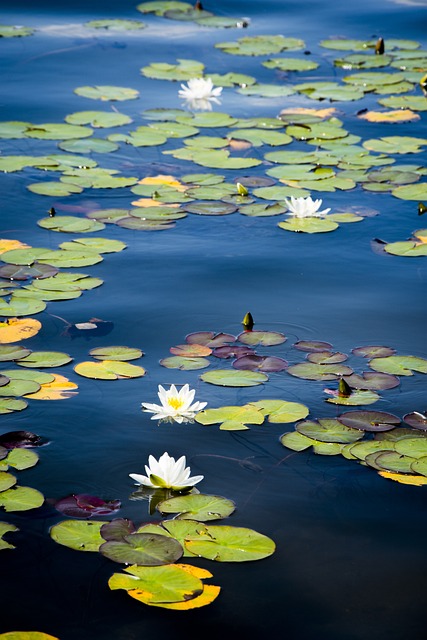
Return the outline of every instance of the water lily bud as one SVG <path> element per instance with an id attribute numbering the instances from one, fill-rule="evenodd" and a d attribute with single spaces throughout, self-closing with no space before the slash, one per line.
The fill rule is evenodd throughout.
<path id="1" fill-rule="evenodd" d="M 348 397 L 351 395 L 352 391 L 351 387 L 348 384 L 342 377 L 339 382 L 338 391 L 339 398 L 340 397 Z"/>
<path id="2" fill-rule="evenodd" d="M 152 199 L 156 199 L 160 198 L 160 195 L 158 191 L 154 191 L 152 194 Z"/>
<path id="3" fill-rule="evenodd" d="M 383 55 L 385 50 L 384 41 L 382 37 L 380 37 L 377 42 L 375 48 L 375 53 L 378 55 Z"/>
<path id="4" fill-rule="evenodd" d="M 422 215 L 427 212 L 427 206 L 423 204 L 425 203 L 419 202 L 418 205 L 418 215 Z"/>
<path id="5" fill-rule="evenodd" d="M 49 215 L 50 217 L 54 217 L 56 215 L 56 211 L 54 207 L 51 207 L 49 211 Z"/>
<path id="6" fill-rule="evenodd" d="M 251 331 L 254 325 L 253 317 L 252 316 L 250 312 L 248 312 L 244 317 L 242 323 L 245 329 L 249 331 Z"/>
<path id="7" fill-rule="evenodd" d="M 238 181 L 236 185 L 238 193 L 241 196 L 247 196 L 249 193 L 248 189 L 243 185 L 239 182 Z"/>
<path id="8" fill-rule="evenodd" d="M 425 91 L 427 90 L 427 74 L 426 74 L 420 79 L 419 83 L 424 92 Z"/>
<path id="9" fill-rule="evenodd" d="M 201 2 L 200 1 L 200 0 L 197 0 L 194 6 L 195 11 L 196 10 L 201 10 L 199 11 L 203 10 L 203 7 Z"/>

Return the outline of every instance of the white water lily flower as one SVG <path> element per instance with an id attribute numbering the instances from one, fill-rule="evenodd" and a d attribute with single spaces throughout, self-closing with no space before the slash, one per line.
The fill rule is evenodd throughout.
<path id="1" fill-rule="evenodd" d="M 168 488 L 174 490 L 182 490 L 190 488 L 202 480 L 205 476 L 201 475 L 190 477 L 190 467 L 185 467 L 186 461 L 185 456 L 180 457 L 177 461 L 166 452 L 157 461 L 151 454 L 148 459 L 149 465 L 145 465 L 146 476 L 138 474 L 129 474 L 131 478 L 139 484 L 149 488 Z"/>
<path id="2" fill-rule="evenodd" d="M 285 202 L 288 207 L 290 214 L 298 218 L 313 217 L 319 217 L 327 214 L 331 209 L 329 208 L 319 211 L 319 209 L 322 204 L 322 199 L 318 199 L 313 201 L 311 197 L 304 198 L 302 197 L 296 198 L 291 196 L 290 200 L 285 199 Z"/>
<path id="3" fill-rule="evenodd" d="M 211 102 L 215 102 L 216 104 L 220 104 L 218 98 L 221 94 L 223 87 L 214 87 L 211 78 L 193 78 L 188 81 L 187 85 L 181 83 L 181 88 L 178 92 L 179 97 L 184 99 L 190 108 L 202 110 L 204 109 L 211 110 L 212 108 Z"/>
<path id="4" fill-rule="evenodd" d="M 151 419 L 166 419 L 173 420 L 179 423 L 186 422 L 193 419 L 198 411 L 202 410 L 207 404 L 207 402 L 196 402 L 192 404 L 195 394 L 195 390 L 190 390 L 189 385 L 185 384 L 179 392 L 173 384 L 168 391 L 159 384 L 158 395 L 162 405 L 142 403 L 142 410 L 154 413 Z"/>

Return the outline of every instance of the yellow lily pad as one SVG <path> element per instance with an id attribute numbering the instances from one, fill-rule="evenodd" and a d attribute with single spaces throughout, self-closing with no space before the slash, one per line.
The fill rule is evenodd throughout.
<path id="1" fill-rule="evenodd" d="M 26 339 L 32 337 L 38 333 L 42 326 L 41 322 L 33 318 L 10 318 L 4 322 L 0 322 L 0 344 L 5 344 L 17 342 L 23 339 Z"/>

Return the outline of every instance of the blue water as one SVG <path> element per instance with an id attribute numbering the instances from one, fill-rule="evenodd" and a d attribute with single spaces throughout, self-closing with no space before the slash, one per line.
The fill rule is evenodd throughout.
<path id="1" fill-rule="evenodd" d="M 39 450 L 40 464 L 19 474 L 19 483 L 37 488 L 51 501 L 79 491 L 122 500 L 121 516 L 139 523 L 152 520 L 146 502 L 128 500 L 134 487 L 127 474 L 142 471 L 149 454 L 186 455 L 193 474 L 203 474 L 202 492 L 225 496 L 237 504 L 229 524 L 253 528 L 274 539 L 278 549 L 269 559 L 241 564 L 200 562 L 222 589 L 219 599 L 207 607 L 185 613 L 142 606 L 122 592 L 110 592 L 106 581 L 119 567 L 96 553 L 79 553 L 53 543 L 48 528 L 64 518 L 46 503 L 40 510 L 0 515 L 21 530 L 8 538 L 17 549 L 2 552 L 1 631 L 40 630 L 64 640 L 140 640 L 146 637 L 185 639 L 190 635 L 225 634 L 255 639 L 268 634 L 294 640 L 425 640 L 425 563 L 426 489 L 386 481 L 373 471 L 345 458 L 292 452 L 280 445 L 279 436 L 292 425 L 269 425 L 235 433 L 198 425 L 158 425 L 140 410 L 141 402 L 156 402 L 157 384 L 189 384 L 210 408 L 276 397 L 308 405 L 313 419 L 342 412 L 324 402 L 323 383 L 301 380 L 284 373 L 272 373 L 268 384 L 250 388 L 223 388 L 201 382 L 200 373 L 164 369 L 158 362 L 190 332 L 206 330 L 239 334 L 244 313 L 251 311 L 258 329 L 282 331 L 289 339 L 273 352 L 291 362 L 305 359 L 291 346 L 298 340 L 324 340 L 345 353 L 360 345 L 381 344 L 393 347 L 400 354 L 425 357 L 426 259 L 379 255 L 371 249 L 371 239 L 403 240 L 425 224 L 413 202 L 358 189 L 322 194 L 325 207 L 359 206 L 377 209 L 379 215 L 319 236 L 280 232 L 276 218 L 249 218 L 237 214 L 221 217 L 187 216 L 168 232 L 129 231 L 110 224 L 100 235 L 127 243 L 125 252 L 105 255 L 103 263 L 77 270 L 104 279 L 104 284 L 75 300 L 48 303 L 47 310 L 38 316 L 44 329 L 27 343 L 32 350 L 66 351 L 78 362 L 88 359 L 89 348 L 116 344 L 142 348 L 146 377 L 108 382 L 80 378 L 69 364 L 58 371 L 79 385 L 79 395 L 63 402 L 32 402 L 26 411 L 1 417 L 2 433 L 23 428 L 43 435 L 51 444 Z M 1 23 L 37 27 L 34 37 L 0 39 L 0 121 L 61 122 L 73 111 L 106 109 L 108 105 L 77 96 L 72 90 L 81 85 L 118 85 L 139 89 L 140 99 L 114 104 L 139 127 L 143 110 L 158 107 L 180 108 L 177 83 L 146 79 L 138 70 L 151 62 L 189 58 L 205 62 L 208 72 L 246 72 L 267 83 L 272 77 L 256 57 L 228 56 L 213 48 L 214 43 L 260 34 L 302 37 L 313 59 L 322 63 L 314 74 L 319 81 L 333 78 L 332 53 L 318 46 L 320 40 L 338 35 L 350 38 L 407 38 L 426 46 L 426 4 L 384 1 L 348 3 L 282 1 L 214 3 L 215 14 L 251 18 L 249 29 L 209 29 L 138 13 L 133 2 L 16 2 L 0 2 Z M 129 190 L 99 190 L 55 200 L 30 193 L 26 185 L 43 180 L 37 169 L 0 175 L 2 236 L 53 249 L 72 236 L 47 231 L 36 225 L 51 206 L 67 216 L 68 207 L 130 207 Z M 134 149 L 122 146 L 117 152 L 94 158 L 104 167 L 118 169 L 125 175 L 205 172 L 203 168 L 162 155 L 162 147 Z M 280 99 L 247 98 L 228 88 L 223 91 L 221 111 L 237 117 L 273 117 L 286 106 L 320 106 L 298 95 Z M 361 102 L 344 102 L 337 106 L 347 129 L 366 138 L 393 135 L 427 137 L 426 117 L 415 123 L 373 125 L 356 119 Z M 373 408 L 401 415 L 426 408 L 426 375 L 416 374 L 382 395 Z M 149 26 L 139 34 L 89 34 L 80 26 L 84 21 L 109 18 L 140 19 Z M 114 323 L 111 334 L 87 340 L 64 335 L 65 322 L 82 323 L 94 316 Z M 24 139 L 0 141 L 2 154 L 55 153 L 55 143 Z M 223 172 L 229 181 L 240 175 L 264 175 L 261 167 L 246 171 Z M 376 96 L 366 96 L 362 107 L 375 108 Z M 247 458 L 257 466 L 253 470 L 240 463 Z M 417 154 L 415 162 L 425 163 L 425 154 Z"/>

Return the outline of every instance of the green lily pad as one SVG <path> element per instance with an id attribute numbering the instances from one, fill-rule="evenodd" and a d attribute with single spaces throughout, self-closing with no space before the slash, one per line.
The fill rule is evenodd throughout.
<path id="1" fill-rule="evenodd" d="M 153 13 L 159 16 L 163 16 L 166 11 L 186 11 L 192 9 L 193 5 L 189 3 L 178 0 L 154 0 L 152 1 L 144 2 L 136 6 L 136 9 L 142 13 Z"/>
<path id="2" fill-rule="evenodd" d="M 32 351 L 20 345 L 6 345 L 0 344 L 0 361 L 11 361 L 16 360 L 30 354 Z M 2 375 L 6 375 L 3 373 L 2 371 Z"/>
<path id="3" fill-rule="evenodd" d="M 141 21 L 135 20 L 113 19 L 106 19 L 104 20 L 93 20 L 85 23 L 84 26 L 89 27 L 87 28 L 103 29 L 115 31 L 122 31 L 139 30 L 144 29 L 147 25 Z"/>
<path id="4" fill-rule="evenodd" d="M 338 38 L 336 39 L 325 39 L 319 42 L 322 47 L 335 50 L 341 50 L 346 51 L 350 50 L 357 51 L 362 51 L 375 48 L 376 41 L 372 40 L 362 40 L 343 38 Z"/>
<path id="5" fill-rule="evenodd" d="M 427 183 L 421 183 L 417 184 L 404 185 L 396 187 L 392 190 L 392 195 L 400 199 L 407 200 L 413 200 L 418 201 L 422 200 L 427 199 Z"/>
<path id="6" fill-rule="evenodd" d="M 104 360 L 99 362 L 81 362 L 74 367 L 75 372 L 84 377 L 95 379 L 109 380 L 133 378 L 145 376 L 146 372 L 144 368 L 124 362 L 111 360 Z"/>
<path id="7" fill-rule="evenodd" d="M 99 547 L 105 542 L 100 533 L 101 527 L 108 522 L 106 521 L 65 520 L 58 523 L 51 527 L 50 532 L 51 538 L 57 543 L 79 551 L 99 551 Z"/>
<path id="8" fill-rule="evenodd" d="M 154 566 L 171 564 L 177 561 L 183 554 L 183 549 L 181 545 L 177 540 L 161 535 L 150 533 L 133 533 L 124 537 L 121 541 L 113 540 L 105 542 L 99 548 L 100 553 L 113 561 L 128 564 L 134 564 L 148 566 Z"/>
<path id="9" fill-rule="evenodd" d="M 84 266 L 90 266 L 98 263 L 103 260 L 102 256 L 92 251 L 79 251 L 75 250 L 71 251 L 65 250 L 54 250 L 50 251 L 46 250 L 38 259 L 43 264 L 47 264 L 59 267 L 74 267 L 76 268 Z"/>
<path id="10" fill-rule="evenodd" d="M 405 438 L 396 442 L 395 443 L 395 450 L 400 454 L 405 456 L 409 456 L 413 458 L 419 459 L 427 456 L 427 439 L 423 438 Z"/>
<path id="11" fill-rule="evenodd" d="M 379 139 L 370 139 L 363 142 L 363 147 L 371 151 L 389 154 L 396 154 L 419 153 L 423 151 L 422 147 L 427 145 L 427 139 L 405 136 L 386 136 Z"/>
<path id="12" fill-rule="evenodd" d="M 5 510 L 7 512 L 25 511 L 43 506 L 44 501 L 44 497 L 42 493 L 33 488 L 21 486 L 16 486 L 8 490 L 0 493 L 0 504 Z"/>
<path id="13" fill-rule="evenodd" d="M 268 381 L 268 377 L 266 374 L 258 372 L 233 370 L 220 370 L 211 371 L 200 375 L 200 379 L 211 384 L 229 387 L 249 387 L 258 385 Z"/>
<path id="14" fill-rule="evenodd" d="M 296 38 L 288 38 L 281 35 L 259 35 L 243 37 L 234 42 L 221 42 L 214 45 L 225 53 L 236 55 L 242 55 L 251 56 L 268 55 L 278 53 L 285 50 L 293 51 L 303 49 L 305 45 L 304 41 Z"/>
<path id="15" fill-rule="evenodd" d="M 42 301 L 29 298 L 16 298 L 12 295 L 10 302 L 8 303 L 0 299 L 0 315 L 8 317 L 17 317 L 36 314 L 42 312 L 46 307 L 46 303 Z"/>
<path id="16" fill-rule="evenodd" d="M 80 111 L 66 116 L 65 120 L 67 123 L 75 125 L 89 125 L 94 128 L 107 128 L 121 126 L 132 123 L 132 119 L 127 115 L 112 111 L 111 112 L 95 111 Z"/>
<path id="17" fill-rule="evenodd" d="M 58 148 L 71 153 L 80 153 L 84 154 L 93 152 L 98 153 L 109 153 L 118 149 L 119 145 L 108 140 L 93 137 L 83 139 L 71 140 L 58 143 Z"/>
<path id="18" fill-rule="evenodd" d="M 20 380 L 16 379 L 11 381 L 5 385 L 0 387 L 0 396 L 13 397 L 25 396 L 25 395 L 37 392 L 40 388 L 40 384 L 34 381 L 30 380 Z"/>
<path id="19" fill-rule="evenodd" d="M 225 74 L 209 74 L 210 78 L 215 86 L 229 87 L 238 86 L 242 87 L 252 85 L 256 83 L 256 78 L 249 75 L 238 73 L 233 72 L 229 72 Z"/>
<path id="20" fill-rule="evenodd" d="M 378 454 L 375 459 L 376 464 L 382 469 L 398 473 L 412 473 L 414 469 L 413 470 L 412 464 L 416 461 L 413 457 L 402 455 L 397 452 L 389 451 L 387 452 L 383 452 Z"/>
<path id="21" fill-rule="evenodd" d="M 27 400 L 19 399 L 8 397 L 6 398 L 0 398 L 0 414 L 6 414 L 11 413 L 15 411 L 21 411 L 28 406 Z"/>
<path id="22" fill-rule="evenodd" d="M 0 37 L 8 38 L 13 37 L 24 37 L 32 35 L 34 33 L 34 29 L 27 27 L 22 26 L 6 25 L 0 24 Z"/>
<path id="23" fill-rule="evenodd" d="M 411 469 L 412 471 L 420 474 L 424 476 L 427 476 L 427 455 L 420 458 L 413 462 L 412 461 Z"/>
<path id="24" fill-rule="evenodd" d="M 11 467 L 17 470 L 24 470 L 32 467 L 36 465 L 39 459 L 38 455 L 34 451 L 27 449 L 18 447 L 13 449 L 8 453 L 7 457 L 0 462 L 0 466 L 2 471 L 7 471 L 8 468 Z"/>
<path id="25" fill-rule="evenodd" d="M 255 129 L 239 129 L 228 135 L 228 138 L 240 140 L 244 140 L 250 142 L 253 146 L 257 147 L 265 145 L 276 146 L 280 146 L 288 144 L 292 142 L 291 136 L 276 130 L 260 129 L 253 128 Z"/>
<path id="26" fill-rule="evenodd" d="M 46 123 L 45 124 L 35 125 L 30 125 L 25 131 L 25 137 L 32 138 L 50 140 L 65 140 L 90 137 L 93 133 L 92 129 L 89 127 L 79 126 L 70 124 Z"/>
<path id="27" fill-rule="evenodd" d="M 239 213 L 252 217 L 267 217 L 279 215 L 284 213 L 287 211 L 287 207 L 284 206 L 279 203 L 261 204 L 250 204 L 239 207 Z"/>
<path id="28" fill-rule="evenodd" d="M 273 554 L 276 547 L 274 541 L 268 537 L 253 530 L 241 527 L 235 527 L 220 525 L 209 525 L 207 528 L 207 536 L 202 536 L 197 540 L 189 540 L 185 543 L 187 547 L 193 554 L 219 562 L 241 562 L 259 560 L 267 557 Z"/>
<path id="29" fill-rule="evenodd" d="M 217 216 L 228 215 L 237 211 L 238 207 L 235 205 L 227 203 L 215 201 L 209 201 L 205 202 L 201 202 L 186 204 L 182 205 L 182 209 L 186 212 L 200 215 Z"/>
<path id="30" fill-rule="evenodd" d="M 299 218 L 295 216 L 291 216 L 283 222 L 277 223 L 279 227 L 287 231 L 307 233 L 311 234 L 329 232 L 337 229 L 339 225 L 335 222 L 326 218 L 316 217 Z"/>
<path id="31" fill-rule="evenodd" d="M 288 367 L 287 372 L 293 376 L 300 378 L 312 380 L 336 380 L 343 376 L 349 375 L 353 373 L 353 371 L 350 367 L 338 363 L 336 364 L 319 364 L 307 362 L 308 363 L 299 363 Z"/>
<path id="32" fill-rule="evenodd" d="M 241 333 L 237 336 L 237 340 L 242 343 L 251 346 L 273 346 L 283 344 L 287 339 L 283 333 L 272 331 L 250 330 L 252 331 L 245 331 Z"/>
<path id="33" fill-rule="evenodd" d="M 2 492 L 10 488 L 15 485 L 17 481 L 16 477 L 11 474 L 8 473 L 3 471 L 0 471 L 0 492 Z M 0 524 L 0 533 L 1 531 L 1 522 Z M 1 537 L 1 532 L 0 535 Z"/>
<path id="34" fill-rule="evenodd" d="M 189 370 L 197 370 L 206 368 L 210 365 L 210 361 L 205 358 L 201 357 L 193 357 L 171 356 L 160 360 L 160 364 L 165 367 L 170 369 Z"/>
<path id="35" fill-rule="evenodd" d="M 380 396 L 374 391 L 361 389 L 356 389 L 348 396 L 342 396 L 338 395 L 330 397 L 326 401 L 333 404 L 355 406 L 372 404 L 379 400 Z"/>
<path id="36" fill-rule="evenodd" d="M 284 434 L 280 437 L 280 441 L 282 445 L 294 451 L 300 452 L 309 448 L 313 445 L 314 442 L 313 439 L 306 436 L 296 431 L 294 432 L 289 432 Z"/>
<path id="37" fill-rule="evenodd" d="M 63 182 L 51 181 L 46 182 L 34 183 L 27 186 L 28 190 L 39 195 L 43 195 L 53 197 L 64 197 L 73 194 L 82 192 L 83 188 L 79 186 L 72 184 L 67 184 Z"/>
<path id="38" fill-rule="evenodd" d="M 20 359 L 15 363 L 21 366 L 32 368 L 45 367 L 58 367 L 71 362 L 73 358 L 66 353 L 50 351 L 34 351 L 22 359 Z"/>
<path id="39" fill-rule="evenodd" d="M 319 67 L 318 63 L 313 61 L 306 58 L 273 58 L 263 62 L 262 63 L 263 66 L 269 69 L 278 69 L 282 71 L 304 71 L 313 70 Z"/>
<path id="40" fill-rule="evenodd" d="M 195 20 L 196 23 L 200 25 L 205 27 L 222 28 L 241 28 L 247 25 L 246 20 L 222 16 L 207 16 L 205 17 L 201 17 Z"/>
<path id="41" fill-rule="evenodd" d="M 288 96 L 292 95 L 296 92 L 293 88 L 286 86 L 263 83 L 256 83 L 249 86 L 242 87 L 236 90 L 237 92 L 243 95 L 252 96 L 259 96 L 267 98 L 279 98 Z"/>
<path id="42" fill-rule="evenodd" d="M 247 424 L 252 424 L 261 425 L 264 421 L 264 416 L 256 407 L 249 405 L 242 406 L 229 406 L 213 409 L 207 409 L 198 413 L 195 418 L 195 422 L 204 425 L 220 424 L 220 430 L 243 430 L 248 429 Z"/>
<path id="43" fill-rule="evenodd" d="M 55 380 L 55 375 L 44 372 L 35 370 L 19 369 L 8 369 L 1 372 L 6 376 L 12 380 L 31 380 L 38 383 L 40 385 L 45 384 L 49 384 Z"/>
<path id="44" fill-rule="evenodd" d="M 273 423 L 292 423 L 305 418 L 309 414 L 309 409 L 304 405 L 300 403 L 278 400 L 261 400 L 250 403 L 250 405 L 261 411 L 264 416 L 268 416 L 268 422 Z"/>
<path id="45" fill-rule="evenodd" d="M 143 218 L 138 218 L 131 216 L 132 217 L 123 218 L 117 221 L 117 225 L 123 228 L 135 230 L 154 231 L 165 230 L 170 229 L 175 227 L 175 223 L 167 220 L 147 220 Z"/>
<path id="46" fill-rule="evenodd" d="M 122 101 L 139 98 L 139 91 L 130 88 L 114 86 L 99 85 L 97 86 L 82 86 L 75 89 L 74 92 L 80 96 L 92 99 L 104 101 Z"/>
<path id="47" fill-rule="evenodd" d="M 350 459 L 355 459 L 361 461 L 365 461 L 366 458 L 374 454 L 383 453 L 389 451 L 393 451 L 395 443 L 391 441 L 365 440 L 367 441 L 356 442 L 355 444 L 347 445 L 343 451 L 344 457 L 348 457 Z"/>
<path id="48" fill-rule="evenodd" d="M 204 68 L 204 64 L 195 60 L 187 59 L 178 59 L 176 64 L 160 62 L 154 62 L 147 66 L 141 68 L 141 74 L 146 77 L 156 79 L 175 81 L 184 81 L 203 76 Z"/>
<path id="49" fill-rule="evenodd" d="M 94 232 L 102 230 L 106 227 L 104 224 L 97 221 L 86 218 L 80 218 L 73 216 L 57 216 L 53 217 L 48 217 L 38 220 L 37 224 L 41 227 L 53 231 L 72 233 L 81 233 Z"/>
<path id="50" fill-rule="evenodd" d="M 161 132 L 148 127 L 143 127 L 141 126 L 135 131 L 128 134 L 112 134 L 108 136 L 108 140 L 115 143 L 118 142 L 122 142 L 137 147 L 161 146 L 167 141 L 167 136 Z"/>
<path id="51" fill-rule="evenodd" d="M 318 441 L 331 443 L 336 442 L 346 444 L 351 442 L 355 442 L 362 439 L 365 435 L 364 431 L 357 429 L 348 427 L 336 419 L 330 418 L 316 420 L 307 420 L 296 424 L 296 430 L 300 433 L 308 437 Z"/>
<path id="52" fill-rule="evenodd" d="M 388 357 L 378 358 L 374 358 L 369 361 L 369 365 L 373 370 L 393 375 L 412 376 L 414 371 L 422 373 L 427 373 L 427 360 L 425 359 L 413 356 L 403 356 L 393 355 Z"/>
<path id="53" fill-rule="evenodd" d="M 402 96 L 392 96 L 384 98 L 379 98 L 378 103 L 384 106 L 394 109 L 410 109 L 413 111 L 427 111 L 427 102 L 424 96 L 408 96 L 406 95 Z"/>
<path id="54" fill-rule="evenodd" d="M 19 529 L 14 525 L 4 522 L 0 522 L 0 550 L 7 549 L 13 549 L 16 547 L 3 539 L 4 535 L 11 532 L 19 531 Z M 3 635 L 3 640 L 8 640 L 5 638 L 5 634 L 0 634 Z M 11 637 L 10 640 L 14 640 Z"/>
<path id="55" fill-rule="evenodd" d="M 376 55 L 359 53 L 361 54 L 352 54 L 334 60 L 334 65 L 346 69 L 364 69 L 379 68 L 388 66 L 393 59 L 391 55 Z"/>
<path id="56" fill-rule="evenodd" d="M 201 494 L 187 494 L 189 495 L 180 496 L 168 499 L 161 502 L 157 505 L 157 509 L 163 514 L 168 514 L 172 513 L 179 514 L 175 517 L 180 520 L 195 520 L 204 522 L 224 518 L 230 516 L 235 510 L 236 506 L 234 502 L 221 496 Z"/>
<path id="57" fill-rule="evenodd" d="M 137 359 L 144 355 L 142 350 L 137 348 L 133 348 L 122 346 L 114 346 L 110 347 L 100 347 L 92 349 L 88 352 L 91 356 L 98 360 L 106 360 L 127 361 Z"/>
<path id="58" fill-rule="evenodd" d="M 91 238 L 76 238 L 70 242 L 64 242 L 59 245 L 60 249 L 67 250 L 77 250 L 88 249 L 94 251 L 98 254 L 119 252 L 126 248 L 127 245 L 124 242 L 117 240 L 99 237 L 93 237 Z M 82 288 L 86 288 L 86 284 L 87 283 L 83 283 L 85 286 Z M 90 280 L 95 280 L 91 278 Z M 44 282 L 46 285 L 46 280 Z"/>

